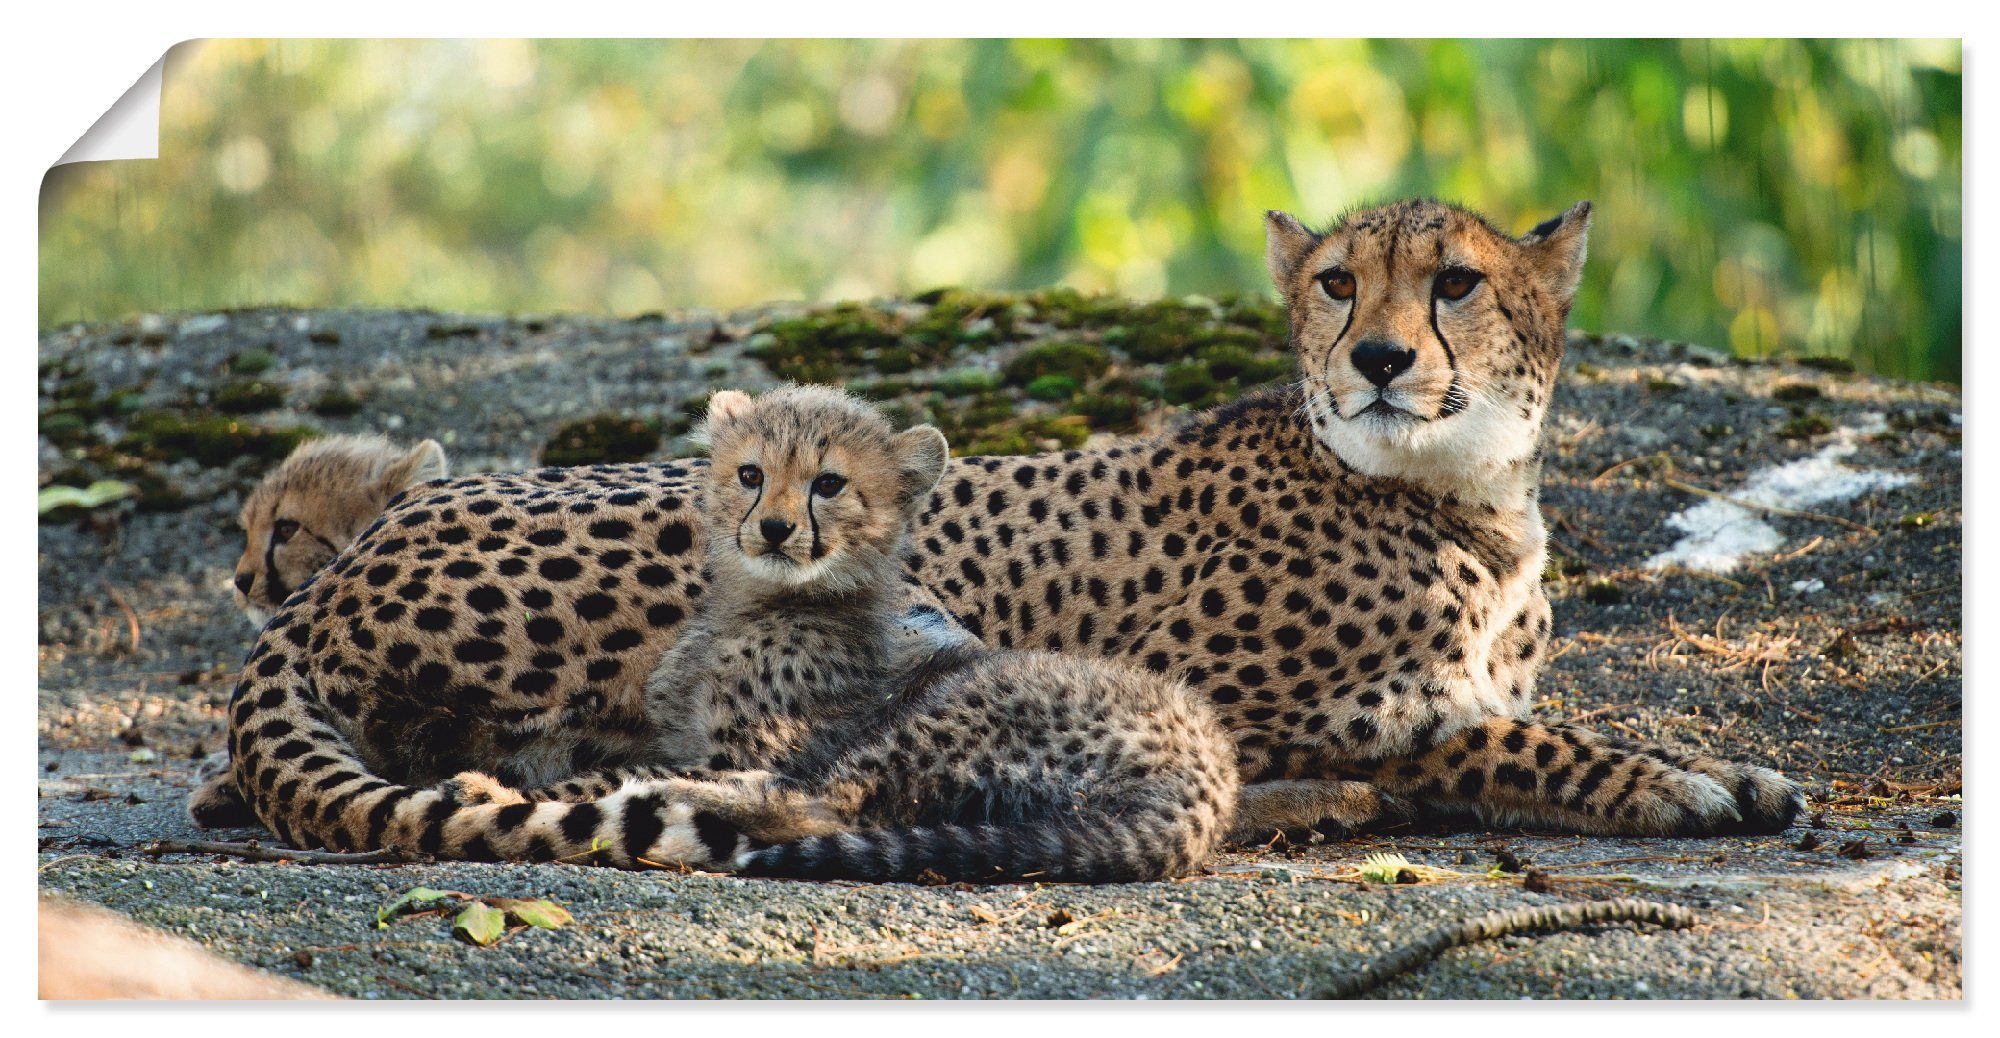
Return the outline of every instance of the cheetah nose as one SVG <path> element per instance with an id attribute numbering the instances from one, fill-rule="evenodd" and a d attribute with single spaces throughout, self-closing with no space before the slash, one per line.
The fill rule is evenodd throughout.
<path id="1" fill-rule="evenodd" d="M 1408 370 L 1416 361 L 1416 351 L 1407 347 L 1380 340 L 1366 340 L 1356 345 L 1351 354 L 1351 362 L 1376 388 L 1384 388 L 1399 375 Z"/>
<path id="2" fill-rule="evenodd" d="M 764 518 L 759 525 L 760 531 L 767 543 L 774 548 L 782 544 L 792 533 L 795 529 L 795 524 L 786 520 L 774 518 Z"/>
<path id="3" fill-rule="evenodd" d="M 247 596 L 254 582 L 254 572 L 241 572 L 234 575 L 233 584 L 239 592 Z"/>

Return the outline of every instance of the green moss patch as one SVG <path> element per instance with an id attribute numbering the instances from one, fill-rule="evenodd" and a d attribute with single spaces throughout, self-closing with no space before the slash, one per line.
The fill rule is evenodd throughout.
<path id="1" fill-rule="evenodd" d="M 1831 433 L 1835 427 L 1833 422 L 1822 414 L 1806 414 L 1788 420 L 1778 428 L 1777 433 L 1781 438 L 1793 440 L 1807 439 Z"/>
<path id="2" fill-rule="evenodd" d="M 550 438 L 539 453 L 544 465 L 563 466 L 635 462 L 643 460 L 659 449 L 662 439 L 661 423 L 647 419 L 607 413 L 593 416 L 563 425 Z"/>
<path id="3" fill-rule="evenodd" d="M 184 412 L 160 410 L 135 414 L 117 448 L 123 453 L 146 460 L 167 461 L 190 457 L 205 466 L 220 467 L 244 458 L 267 464 L 281 460 L 312 434 L 310 430 L 295 427 L 263 428 L 237 417 L 203 412 Z"/>
<path id="4" fill-rule="evenodd" d="M 1104 373 L 1111 367 L 1111 357 L 1103 348 L 1086 342 L 1060 340 L 1037 345 L 1023 351 L 1008 362 L 1004 370 L 1007 380 L 1024 385 L 1047 375 L 1062 375 L 1079 384 Z"/>
<path id="5" fill-rule="evenodd" d="M 265 381 L 250 379 L 238 379 L 226 382 L 214 389 L 210 395 L 210 404 L 215 410 L 225 414 L 248 414 L 277 409 L 285 403 L 285 392 L 281 387 Z"/>
<path id="6" fill-rule="evenodd" d="M 353 393 L 341 388 L 333 388 L 327 390 L 314 399 L 309 406 L 314 413 L 326 417 L 348 417 L 360 412 L 364 402 Z"/>

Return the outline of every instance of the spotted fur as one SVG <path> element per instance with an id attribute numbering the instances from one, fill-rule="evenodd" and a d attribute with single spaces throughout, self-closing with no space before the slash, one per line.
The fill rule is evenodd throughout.
<path id="1" fill-rule="evenodd" d="M 1204 707 L 1176 682 L 1134 668 L 1076 656 L 988 649 L 967 638 L 941 640 L 904 616 L 899 564 L 909 520 L 926 502 L 948 459 L 943 435 L 925 425 L 896 435 L 875 409 L 834 389 L 800 387 L 776 390 L 753 402 L 738 393 L 718 393 L 709 408 L 713 458 L 703 507 L 711 583 L 701 613 L 648 679 L 648 703 L 659 736 L 657 759 L 671 771 L 777 774 L 755 790 L 760 837 L 769 837 L 775 799 L 788 796 L 809 813 L 788 826 L 802 838 L 743 852 L 733 864 L 747 873 L 812 878 L 1097 881 L 1151 880 L 1185 873 L 1209 856 L 1233 813 L 1237 781 L 1229 740 Z M 649 774 L 625 771 L 563 784 L 567 798 L 591 798 Z"/>
<path id="2" fill-rule="evenodd" d="M 1583 261 L 1587 206 L 1518 240 L 1451 206 L 1413 201 L 1355 214 L 1319 234 L 1278 213 L 1270 219 L 1271 270 L 1287 301 L 1301 384 L 1210 412 L 1170 435 L 1061 454 L 953 461 L 916 524 L 907 561 L 911 602 L 931 604 L 990 646 L 1125 660 L 1180 680 L 1211 704 L 1234 738 L 1244 780 L 1294 784 L 1248 790 L 1243 799 L 1356 825 L 1397 804 L 1580 832 L 1652 835 L 1782 830 L 1803 806 L 1798 787 L 1768 769 L 1628 744 L 1526 719 L 1550 633 L 1534 439 L 1555 383 L 1569 301 Z M 232 774 L 261 819 L 285 838 L 353 846 L 438 837 L 398 812 L 404 803 L 436 804 L 416 787 L 468 769 L 491 771 L 509 788 L 535 788 L 610 766 L 643 764 L 643 680 L 702 594 L 698 462 L 465 478 L 408 495 L 318 577 L 296 591 L 260 637 L 231 705 Z M 1415 354 L 1375 402 L 1357 394 L 1356 333 Z M 1458 301 L 1439 297 L 1438 276 L 1451 263 L 1481 275 Z M 1337 269 L 1354 277 L 1352 301 L 1331 299 L 1324 276 Z"/>
<path id="3" fill-rule="evenodd" d="M 230 582 L 236 601 L 254 626 L 262 626 L 293 591 L 330 561 L 380 514 L 390 499 L 411 485 L 446 477 L 449 465 L 441 445 L 429 439 L 405 449 L 376 434 L 326 436 L 301 444 L 246 497 L 237 518 L 247 540 Z M 204 781 L 190 801 L 190 813 L 207 826 L 247 825 L 256 823 L 231 779 L 225 757 L 203 764 Z"/>

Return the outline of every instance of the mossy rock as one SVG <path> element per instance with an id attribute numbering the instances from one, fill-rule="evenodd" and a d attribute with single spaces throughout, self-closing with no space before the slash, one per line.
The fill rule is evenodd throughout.
<path id="1" fill-rule="evenodd" d="M 358 413 L 362 409 L 363 401 L 356 395 L 344 389 L 335 387 L 327 390 L 314 399 L 309 408 L 316 414 L 327 417 L 348 417 Z"/>
<path id="2" fill-rule="evenodd" d="M 1830 433 L 1835 429 L 1834 422 L 1822 415 L 1816 413 L 1803 415 L 1793 418 L 1782 424 L 1777 431 L 1777 435 L 1787 440 L 1802 440 Z"/>
<path id="3" fill-rule="evenodd" d="M 1019 319 L 1032 315 L 1033 310 L 1012 296 L 957 290 L 937 290 L 916 299 L 930 306 L 929 312 L 909 325 L 905 332 L 910 339 L 933 348 L 948 348 L 954 345 L 983 346 L 1016 340 L 1020 336 Z"/>
<path id="4" fill-rule="evenodd" d="M 1088 394 L 1078 398 L 1072 406 L 1074 411 L 1087 419 L 1093 429 L 1114 432 L 1128 432 L 1134 430 L 1141 406 L 1139 398 L 1130 392 L 1103 392 Z"/>
<path id="5" fill-rule="evenodd" d="M 73 411 L 50 411 L 41 415 L 38 432 L 56 446 L 82 446 L 95 442 L 88 419 Z"/>
<path id="6" fill-rule="evenodd" d="M 252 376 L 263 374 L 275 365 L 276 358 L 268 349 L 253 348 L 240 352 L 229 360 L 228 365 L 229 372 L 237 375 Z"/>
<path id="7" fill-rule="evenodd" d="M 1013 383 L 1025 385 L 1045 376 L 1062 375 L 1079 384 L 1106 372 L 1112 363 L 1109 354 L 1099 346 L 1079 341 L 1059 340 L 1039 344 L 1023 351 L 1008 362 L 1004 369 L 1007 379 Z"/>
<path id="8" fill-rule="evenodd" d="M 1199 361 L 1186 361 L 1168 367 L 1164 373 L 1162 391 L 1165 398 L 1170 402 L 1182 405 L 1198 407 L 1208 404 L 1217 397 L 1218 384 L 1207 364 Z"/>
<path id="9" fill-rule="evenodd" d="M 1822 399 L 1825 395 L 1818 387 L 1808 383 L 1786 383 L 1774 387 L 1771 394 L 1773 399 L 1783 402 L 1801 402 Z"/>
<path id="10" fill-rule="evenodd" d="M 238 417 L 202 412 L 148 411 L 134 416 L 118 446 L 121 451 L 135 457 L 164 462 L 188 457 L 207 467 L 220 467 L 244 458 L 267 464 L 281 460 L 313 433 L 309 430 L 293 427 L 268 429 L 256 426 Z"/>
<path id="11" fill-rule="evenodd" d="M 932 388 L 946 397 L 966 397 L 990 392 L 999 386 L 999 377 L 995 372 L 981 368 L 959 368 L 942 373 L 933 380 Z"/>
<path id="12" fill-rule="evenodd" d="M 277 409 L 285 403 L 285 393 L 282 388 L 271 383 L 252 379 L 239 379 L 224 383 L 213 390 L 210 396 L 210 404 L 215 410 L 225 414 L 249 414 Z"/>
<path id="13" fill-rule="evenodd" d="M 901 374 L 942 362 L 949 356 L 951 343 L 907 340 L 893 317 L 874 308 L 842 303 L 828 312 L 773 322 L 766 330 L 770 340 L 751 347 L 748 352 L 779 377 L 807 383 L 838 383 L 850 380 L 855 373 Z"/>
<path id="14" fill-rule="evenodd" d="M 563 466 L 641 462 L 660 448 L 663 433 L 660 422 L 629 416 L 605 413 L 572 422 L 557 429 L 540 451 L 540 459 L 544 465 Z"/>
<path id="15" fill-rule="evenodd" d="M 1289 378 L 1295 370 L 1292 358 L 1288 355 L 1269 355 L 1260 353 L 1239 342 L 1229 341 L 1204 346 L 1196 356 L 1208 365 L 1210 373 L 1218 382 L 1232 381 L 1243 387 L 1259 385 L 1282 378 Z"/>
<path id="16" fill-rule="evenodd" d="M 1068 374 L 1048 374 L 1036 378 L 1025 387 L 1025 394 L 1032 399 L 1045 402 L 1064 402 L 1076 395 L 1080 388 L 1077 380 Z"/>
<path id="17" fill-rule="evenodd" d="M 1039 416 L 1008 423 L 954 451 L 958 456 L 1007 456 L 1039 453 L 1052 448 L 1063 450 L 1079 448 L 1089 437 L 1087 421 L 1080 416 L 1049 417 Z"/>

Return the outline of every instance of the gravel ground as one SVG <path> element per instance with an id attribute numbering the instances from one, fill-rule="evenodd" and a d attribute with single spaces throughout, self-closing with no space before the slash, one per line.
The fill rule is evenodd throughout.
<path id="1" fill-rule="evenodd" d="M 1692 347 L 1621 337 L 1576 336 L 1549 428 L 1546 488 L 1559 654 L 1543 682 L 1540 713 L 1777 766 L 1808 784 L 1818 824 L 1774 838 L 1672 842 L 1416 830 L 1224 857 L 1189 882 L 1091 889 L 848 887 L 558 866 L 298 866 L 135 854 L 147 839 L 200 837 L 179 814 L 198 756 L 219 746 L 223 700 L 251 634 L 222 589 L 240 545 L 231 517 L 265 461 L 163 460 L 154 469 L 193 504 L 170 510 L 109 509 L 40 528 L 40 884 L 190 937 L 223 955 L 357 997 L 1295 997 L 1442 922 L 1496 907 L 1604 896 L 1651 896 L 1699 907 L 1704 924 L 1675 934 L 1614 927 L 1463 948 L 1380 991 L 1390 997 L 1961 997 L 1961 505 L 1957 391 L 1788 364 L 1740 364 Z M 42 336 L 45 480 L 86 452 L 49 438 L 51 401 L 81 374 L 129 408 L 187 405 L 251 366 L 288 401 L 243 423 L 439 437 L 458 471 L 526 466 L 562 422 L 602 410 L 661 420 L 669 432 L 657 455 L 681 454 L 685 402 L 716 386 L 766 386 L 774 377 L 751 353 L 770 312 L 634 319 L 459 317 L 424 313 L 254 311 L 64 329 Z M 1845 463 L 1913 476 L 1908 484 L 1770 519 L 1784 542 L 1723 577 L 1643 567 L 1681 535 L 1665 518 L 1702 500 L 1685 486 L 1732 494 L 1757 469 L 1816 455 L 1846 436 L 1856 447 Z M 415 884 L 562 900 L 579 920 L 570 930 L 518 932 L 490 949 L 458 944 L 435 916 L 374 928 L 374 907 Z M 1378 850 L 1406 854 L 1423 882 L 1399 886 L 1361 882 L 1355 867 Z M 359 412 L 336 419 L 295 407 L 336 386 L 360 399 Z M 1023 345 L 1005 344 L 953 358 L 992 370 Z M 111 409 L 92 418 L 88 438 L 115 442 L 124 421 Z M 1173 409 L 1156 408 L 1139 425 L 1170 423 Z"/>

